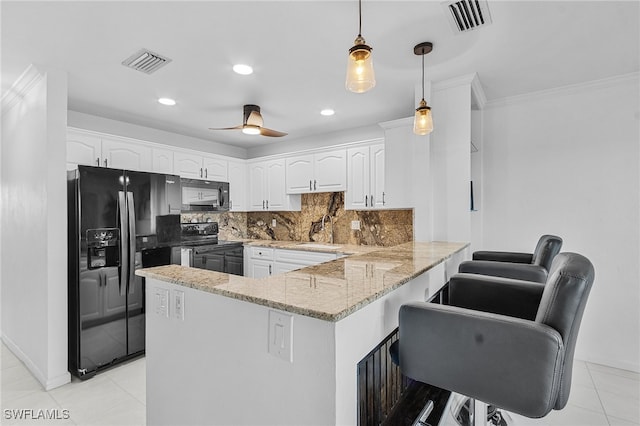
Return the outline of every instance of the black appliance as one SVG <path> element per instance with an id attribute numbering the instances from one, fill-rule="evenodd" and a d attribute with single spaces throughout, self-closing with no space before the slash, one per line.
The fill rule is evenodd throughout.
<path id="1" fill-rule="evenodd" d="M 243 247 L 241 242 L 220 240 L 218 238 L 218 224 L 215 222 L 207 222 L 203 223 L 192 223 L 182 224 L 182 246 L 190 250 L 189 261 L 189 266 L 192 267 L 233 274 L 242 276 L 244 271 L 243 264 Z"/>
<path id="2" fill-rule="evenodd" d="M 182 203 L 182 212 L 213 211 L 229 211 L 229 183 L 203 180 L 182 178 L 181 181 Z"/>
<path id="3" fill-rule="evenodd" d="M 159 242 L 157 234 L 166 217 L 180 212 L 180 178 L 176 176 L 85 166 L 79 166 L 77 170 L 68 171 L 68 319 L 69 335 L 68 366 L 71 373 L 83 379 L 93 376 L 96 372 L 143 353 L 145 348 L 145 308 L 144 279 L 135 275 L 135 269 L 171 263 L 171 242 Z"/>

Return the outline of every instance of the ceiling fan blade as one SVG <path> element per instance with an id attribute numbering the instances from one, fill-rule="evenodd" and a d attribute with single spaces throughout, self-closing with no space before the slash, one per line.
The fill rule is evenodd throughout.
<path id="1" fill-rule="evenodd" d="M 280 137 L 288 135 L 288 133 L 278 131 L 262 127 L 260 129 L 260 134 L 264 136 L 275 137 Z"/>
<path id="2" fill-rule="evenodd" d="M 250 111 L 249 117 L 248 115 L 246 122 L 247 125 L 251 125 L 259 127 L 263 127 L 263 119 L 259 111 Z"/>
<path id="3" fill-rule="evenodd" d="M 241 125 L 233 127 L 219 128 L 209 128 L 209 130 L 239 130 L 243 128 L 243 126 Z"/>

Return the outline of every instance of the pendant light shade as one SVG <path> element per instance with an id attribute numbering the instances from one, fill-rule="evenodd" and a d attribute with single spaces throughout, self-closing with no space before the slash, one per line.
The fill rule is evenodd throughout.
<path id="1" fill-rule="evenodd" d="M 422 98 L 417 109 L 416 108 L 414 119 L 414 133 L 418 135 L 426 135 L 432 132 L 433 128 L 433 123 L 431 110 L 424 98 L 424 55 L 432 51 L 433 45 L 429 42 L 424 42 L 414 46 L 414 54 L 422 56 Z"/>
<path id="2" fill-rule="evenodd" d="M 414 133 L 418 135 L 426 135 L 432 132 L 433 128 L 431 109 L 423 98 L 416 110 L 414 120 Z"/>
<path id="3" fill-rule="evenodd" d="M 374 87 L 376 83 L 371 54 L 372 48 L 366 44 L 365 40 L 361 34 L 361 0 L 359 0 L 359 32 L 354 42 L 354 46 L 349 50 L 349 54 L 346 79 L 346 88 L 350 91 L 357 93 L 362 93 L 367 91 Z"/>

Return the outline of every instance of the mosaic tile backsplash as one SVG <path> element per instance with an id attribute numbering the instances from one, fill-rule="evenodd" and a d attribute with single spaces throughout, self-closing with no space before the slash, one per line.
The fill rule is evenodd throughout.
<path id="1" fill-rule="evenodd" d="M 182 222 L 211 220 L 219 222 L 219 239 L 233 239 L 244 238 L 289 241 L 301 241 L 330 242 L 331 223 L 329 219 L 325 219 L 325 230 L 322 229 L 322 217 L 326 214 L 332 216 L 334 244 L 343 244 L 392 246 L 413 240 L 413 209 L 391 210 L 344 210 L 344 192 L 301 194 L 301 212 L 277 211 L 206 213 L 182 214 Z M 360 220 L 360 230 L 351 230 L 351 221 Z M 271 226 L 274 218 L 277 226 Z"/>

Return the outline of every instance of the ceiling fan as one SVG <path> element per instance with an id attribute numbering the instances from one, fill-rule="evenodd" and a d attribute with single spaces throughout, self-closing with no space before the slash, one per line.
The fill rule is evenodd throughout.
<path id="1" fill-rule="evenodd" d="M 286 136 L 288 133 L 281 132 L 263 127 L 263 120 L 261 115 L 259 106 L 249 104 L 243 106 L 243 124 L 234 127 L 220 128 L 209 128 L 209 130 L 242 130 L 243 133 L 251 135 L 260 135 L 272 137 L 279 137 Z"/>

